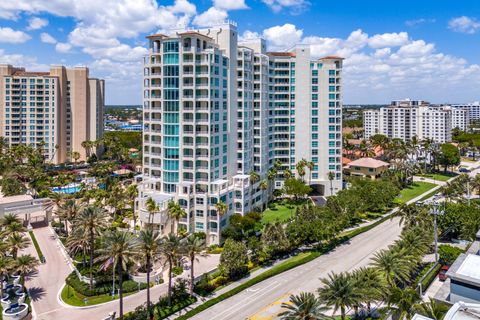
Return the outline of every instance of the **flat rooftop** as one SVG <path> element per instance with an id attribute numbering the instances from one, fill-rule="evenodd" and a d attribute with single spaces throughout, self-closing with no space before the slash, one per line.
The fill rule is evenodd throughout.
<path id="1" fill-rule="evenodd" d="M 448 270 L 447 275 L 450 279 L 471 285 L 480 288 L 480 256 L 473 254 L 461 254 Z"/>
<path id="2" fill-rule="evenodd" d="M 30 201 L 33 200 L 32 196 L 30 195 L 18 195 L 14 196 L 2 197 L 0 199 L 0 205 L 6 204 L 10 204 L 18 202 L 26 201 Z"/>

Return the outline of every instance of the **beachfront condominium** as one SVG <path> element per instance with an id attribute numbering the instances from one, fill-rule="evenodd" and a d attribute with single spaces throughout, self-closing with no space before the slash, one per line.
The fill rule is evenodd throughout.
<path id="1" fill-rule="evenodd" d="M 243 215 L 251 211 L 263 209 L 275 187 L 280 188 L 283 183 L 283 170 L 290 169 L 296 174 L 295 164 L 304 159 L 315 164 L 304 178 L 320 193 L 327 195 L 340 190 L 342 185 L 341 150 L 341 79 L 342 59 L 334 56 L 312 61 L 308 47 L 296 47 L 287 52 L 267 52 L 265 40 L 260 39 L 239 41 L 235 23 L 226 23 L 209 29 L 192 31 L 179 31 L 149 36 L 149 53 L 144 59 L 144 120 L 143 181 L 139 189 L 138 212 L 142 224 L 151 224 L 168 233 L 173 220 L 168 218 L 168 207 L 170 200 L 178 203 L 188 215 L 180 220 L 177 227 L 192 232 L 205 232 L 209 243 L 218 243 L 221 229 L 228 224 L 228 216 L 237 213 Z M 150 197 L 159 205 L 155 213 L 148 210 L 146 203 Z M 277 161 L 281 164 L 276 176 L 272 176 L 272 169 Z M 226 204 L 226 211 L 219 210 L 218 202 Z"/>
<path id="2" fill-rule="evenodd" d="M 453 108 L 466 110 L 468 114 L 468 120 L 471 122 L 477 122 L 480 118 L 480 101 L 476 101 L 472 103 L 454 104 L 450 106 Z"/>
<path id="3" fill-rule="evenodd" d="M 23 144 L 38 147 L 43 145 L 45 161 L 54 164 L 62 163 L 71 159 L 72 153 L 78 152 L 80 156 L 79 161 L 86 160 L 87 156 L 85 150 L 81 145 L 83 141 L 101 139 L 103 135 L 104 81 L 99 79 L 89 77 L 89 69 L 85 67 L 68 68 L 61 66 L 51 66 L 50 72 L 30 72 L 22 68 L 5 65 L 0 65 L 0 135 L 11 145 Z"/>
<path id="4" fill-rule="evenodd" d="M 420 100 L 412 100 L 406 99 L 394 101 L 388 106 L 377 109 L 364 111 L 364 135 L 366 139 L 376 134 L 382 134 L 390 138 L 396 138 L 408 141 L 415 137 L 420 140 L 426 139 L 430 139 L 438 143 L 443 143 L 451 141 L 452 136 L 451 131 L 455 128 L 466 129 L 468 125 L 468 113 L 465 109 L 453 108 L 448 105 L 432 105 L 428 102 Z"/>

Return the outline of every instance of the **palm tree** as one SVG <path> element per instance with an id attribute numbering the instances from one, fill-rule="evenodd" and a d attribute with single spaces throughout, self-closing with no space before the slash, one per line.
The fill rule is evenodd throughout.
<path id="1" fill-rule="evenodd" d="M 410 319 L 415 313 L 415 307 L 420 300 L 419 294 L 413 289 L 409 288 L 405 288 L 391 287 L 389 292 L 386 297 L 386 301 L 389 309 L 393 311 L 395 318 L 400 320 L 405 319 Z"/>
<path id="2" fill-rule="evenodd" d="M 17 259 L 18 251 L 27 248 L 31 242 L 29 238 L 20 233 L 14 233 L 12 234 L 11 234 L 7 237 L 6 242 L 10 251 L 12 255 L 13 259 Z"/>
<path id="3" fill-rule="evenodd" d="M 442 320 L 449 309 L 447 305 L 443 303 L 437 301 L 433 299 L 430 299 L 429 302 L 425 302 L 417 305 L 415 308 L 421 315 L 428 317 L 435 320 Z"/>
<path id="4" fill-rule="evenodd" d="M 26 233 L 26 229 L 23 225 L 23 224 L 16 222 L 12 222 L 4 228 L 4 233 L 7 235 L 19 235 L 24 233 L 25 231 Z"/>
<path id="5" fill-rule="evenodd" d="M 71 157 L 74 161 L 75 165 L 76 164 L 78 160 L 79 160 L 81 156 L 79 152 L 75 151 L 74 151 L 72 152 L 71 153 Z"/>
<path id="6" fill-rule="evenodd" d="M 330 195 L 333 195 L 333 181 L 335 177 L 335 173 L 331 171 L 329 171 L 327 175 L 328 179 L 330 182 L 330 191 L 331 191 Z"/>
<path id="7" fill-rule="evenodd" d="M 27 255 L 20 255 L 15 261 L 15 269 L 20 275 L 20 282 L 24 284 L 24 279 L 26 275 L 27 275 L 35 270 L 39 263 L 39 262 L 36 258 L 29 254 L 25 254 Z"/>
<path id="8" fill-rule="evenodd" d="M 10 270 L 14 268 L 15 264 L 15 261 L 11 258 L 7 256 L 3 255 L 0 255 L 0 297 L 3 299 L 4 290 L 3 285 L 3 281 L 4 277 Z"/>
<path id="9" fill-rule="evenodd" d="M 0 221 L 0 226 L 2 227 L 6 227 L 9 225 L 13 223 L 16 223 L 21 224 L 22 222 L 20 218 L 15 214 L 11 213 L 8 213 L 4 215 Z"/>
<path id="10" fill-rule="evenodd" d="M 195 261 L 198 261 L 197 255 L 205 256 L 204 249 L 205 251 L 205 240 L 196 235 L 197 234 L 192 234 L 182 240 L 183 244 L 184 254 L 189 258 L 190 262 L 190 283 L 189 292 L 193 297 L 194 277 L 194 265 Z"/>
<path id="11" fill-rule="evenodd" d="M 346 308 L 352 307 L 358 304 L 362 297 L 360 292 L 356 290 L 352 276 L 350 274 L 342 272 L 338 274 L 334 273 L 330 273 L 327 278 L 320 279 L 324 286 L 318 289 L 319 297 L 328 307 L 333 307 L 335 313 L 339 308 L 341 312 L 341 319 L 345 320 L 346 316 Z"/>
<path id="12" fill-rule="evenodd" d="M 123 320 L 123 290 L 122 286 L 123 282 L 123 271 L 127 271 L 127 266 L 134 261 L 134 258 L 138 256 L 139 245 L 134 235 L 129 232 L 114 230 L 112 231 L 108 231 L 101 237 L 102 245 L 98 251 L 99 255 L 95 260 L 99 261 L 103 261 L 105 267 L 113 263 L 112 268 L 117 268 L 119 283 L 119 301 L 120 305 L 119 312 L 119 318 Z"/>
<path id="13" fill-rule="evenodd" d="M 171 226 L 171 233 L 174 233 L 175 228 L 175 224 L 178 232 L 178 227 L 180 219 L 186 217 L 187 213 L 183 210 L 179 203 L 172 200 L 168 204 L 168 209 L 167 213 L 169 218 L 172 221 Z"/>
<path id="14" fill-rule="evenodd" d="M 283 175 L 286 180 L 291 178 L 293 175 L 292 171 L 290 169 L 286 169 L 283 171 Z"/>
<path id="15" fill-rule="evenodd" d="M 61 203 L 56 212 L 57 216 L 61 219 L 63 218 L 65 223 L 65 231 L 67 238 L 68 236 L 68 222 L 74 219 L 82 209 L 80 205 L 78 205 L 75 199 L 68 199 L 68 200 L 62 203 Z"/>
<path id="16" fill-rule="evenodd" d="M 251 177 L 249 178 L 252 185 L 256 183 L 260 178 L 259 174 L 256 172 L 252 170 L 249 175 Z"/>
<path id="17" fill-rule="evenodd" d="M 89 236 L 89 245 L 90 253 L 89 266 L 90 270 L 89 274 L 90 278 L 90 288 L 94 287 L 93 286 L 93 264 L 95 249 L 95 237 L 99 235 L 101 231 L 102 231 L 108 227 L 108 216 L 105 210 L 96 206 L 91 205 L 84 208 L 80 213 L 76 219 L 75 225 L 85 231 Z"/>
<path id="18" fill-rule="evenodd" d="M 75 256 L 78 253 L 82 252 L 82 264 L 84 268 L 86 264 L 86 254 L 90 244 L 89 234 L 81 228 L 73 229 L 66 241 L 66 246 L 71 256 Z"/>
<path id="19" fill-rule="evenodd" d="M 265 180 L 265 179 L 261 181 L 259 185 L 260 189 L 264 192 L 262 193 L 265 194 L 265 192 L 268 188 L 268 180 Z M 267 205 L 268 203 L 268 196 L 267 198 Z"/>
<path id="20" fill-rule="evenodd" d="M 139 257 L 142 262 L 144 261 L 146 265 L 147 281 L 147 307 L 150 320 L 153 316 L 151 313 L 150 287 L 150 277 L 152 266 L 152 261 L 159 252 L 159 248 L 161 244 L 161 240 L 159 232 L 155 231 L 151 227 L 143 230 L 138 234 L 139 246 Z"/>
<path id="21" fill-rule="evenodd" d="M 305 166 L 307 165 L 307 161 L 305 159 L 301 159 L 296 165 L 296 168 L 297 172 L 303 181 L 306 173 L 305 170 Z"/>
<path id="22" fill-rule="evenodd" d="M 168 273 L 169 278 L 168 283 L 168 299 L 169 305 L 171 304 L 172 288 L 172 271 L 174 266 L 178 260 L 182 251 L 182 247 L 181 238 L 171 232 L 169 235 L 164 237 L 160 250 L 163 255 L 166 259 L 166 265 L 167 263 L 169 268 Z"/>
<path id="23" fill-rule="evenodd" d="M 307 161 L 306 164 L 306 166 L 309 170 L 309 186 L 311 183 L 312 173 L 314 169 L 315 165 L 316 164 L 312 161 Z"/>
<path id="24" fill-rule="evenodd" d="M 398 209 L 395 213 L 395 216 L 400 217 L 399 225 L 403 225 L 407 228 L 418 226 L 424 226 L 430 219 L 427 209 L 414 203 L 412 204 L 407 204 L 403 203 Z"/>
<path id="25" fill-rule="evenodd" d="M 228 209 L 228 207 L 224 202 L 220 200 L 215 205 L 215 207 L 220 217 L 227 213 Z"/>
<path id="26" fill-rule="evenodd" d="M 146 201 L 145 205 L 147 210 L 149 213 L 149 217 L 148 222 L 149 224 L 153 224 L 153 215 L 159 211 L 160 209 L 158 204 L 153 198 L 149 197 Z"/>
<path id="27" fill-rule="evenodd" d="M 361 293 L 362 298 L 361 299 L 362 302 L 366 303 L 368 315 L 371 311 L 371 302 L 381 300 L 384 295 L 386 284 L 381 277 L 377 269 L 366 267 L 361 267 L 361 268 L 354 270 L 352 275 L 355 281 L 355 286 Z"/>
<path id="28" fill-rule="evenodd" d="M 138 189 L 136 185 L 135 184 L 131 184 L 131 185 L 127 187 L 126 194 L 127 197 L 129 201 L 131 209 L 132 209 L 133 218 L 134 226 L 134 231 L 136 227 L 136 222 L 135 205 L 135 201 L 138 196 Z"/>
<path id="29" fill-rule="evenodd" d="M 372 267 L 376 269 L 382 274 L 391 287 L 396 285 L 396 281 L 404 283 L 408 279 L 410 268 L 407 261 L 402 255 L 402 253 L 397 252 L 394 250 L 390 250 L 384 249 L 375 253 L 372 259 Z"/>
<path id="30" fill-rule="evenodd" d="M 282 303 L 281 307 L 286 310 L 277 315 L 284 320 L 319 320 L 334 319 L 331 317 L 327 317 L 324 313 L 328 311 L 328 307 L 322 306 L 321 300 L 316 297 L 313 293 L 307 292 L 302 292 L 298 295 L 291 295 L 289 303 Z"/>

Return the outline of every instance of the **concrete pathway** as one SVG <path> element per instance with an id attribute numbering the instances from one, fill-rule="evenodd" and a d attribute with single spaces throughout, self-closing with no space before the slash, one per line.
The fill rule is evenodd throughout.
<path id="1" fill-rule="evenodd" d="M 80 320 L 91 320 L 104 319 L 112 311 L 118 312 L 118 300 L 99 305 L 86 307 L 74 307 L 63 304 L 59 299 L 59 295 L 64 285 L 64 280 L 72 270 L 70 266 L 69 261 L 64 255 L 60 246 L 48 227 L 44 227 L 33 230 L 39 244 L 47 262 L 39 266 L 37 273 L 27 279 L 26 285 L 29 289 L 32 297 L 32 303 L 34 319 L 43 320 L 55 320 L 59 319 Z M 200 257 L 195 267 L 195 277 L 216 268 L 219 262 L 219 255 L 211 255 L 207 257 Z M 146 302 L 146 290 L 124 297 L 124 309 L 125 313 L 133 310 Z M 160 296 L 166 294 L 167 290 L 167 283 L 151 287 L 152 302 L 158 301 Z M 37 256 L 35 249 L 32 244 L 25 252 Z M 187 269 L 180 277 L 189 278 L 189 272 Z"/>

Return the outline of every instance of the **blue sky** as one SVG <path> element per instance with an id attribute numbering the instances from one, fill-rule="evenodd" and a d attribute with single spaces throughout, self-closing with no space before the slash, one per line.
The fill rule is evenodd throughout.
<path id="1" fill-rule="evenodd" d="M 227 18 L 237 22 L 239 33 L 243 38 L 264 37 L 272 50 L 284 50 L 297 43 L 310 44 L 313 57 L 331 54 L 345 56 L 344 103 L 385 103 L 390 100 L 408 97 L 436 102 L 468 102 L 480 99 L 479 89 L 480 73 L 480 2 L 467 0 L 448 1 L 444 0 L 391 1 L 369 0 L 360 1 L 252 0 L 178 0 L 174 1 L 136 0 L 10 0 L 0 2 L 0 63 L 8 63 L 36 70 L 48 69 L 49 64 L 88 65 L 92 76 L 105 78 L 107 82 L 107 104 L 141 104 L 141 59 L 146 51 L 145 35 L 159 31 L 163 32 L 179 25 L 186 25 L 190 28 L 204 27 Z"/>

